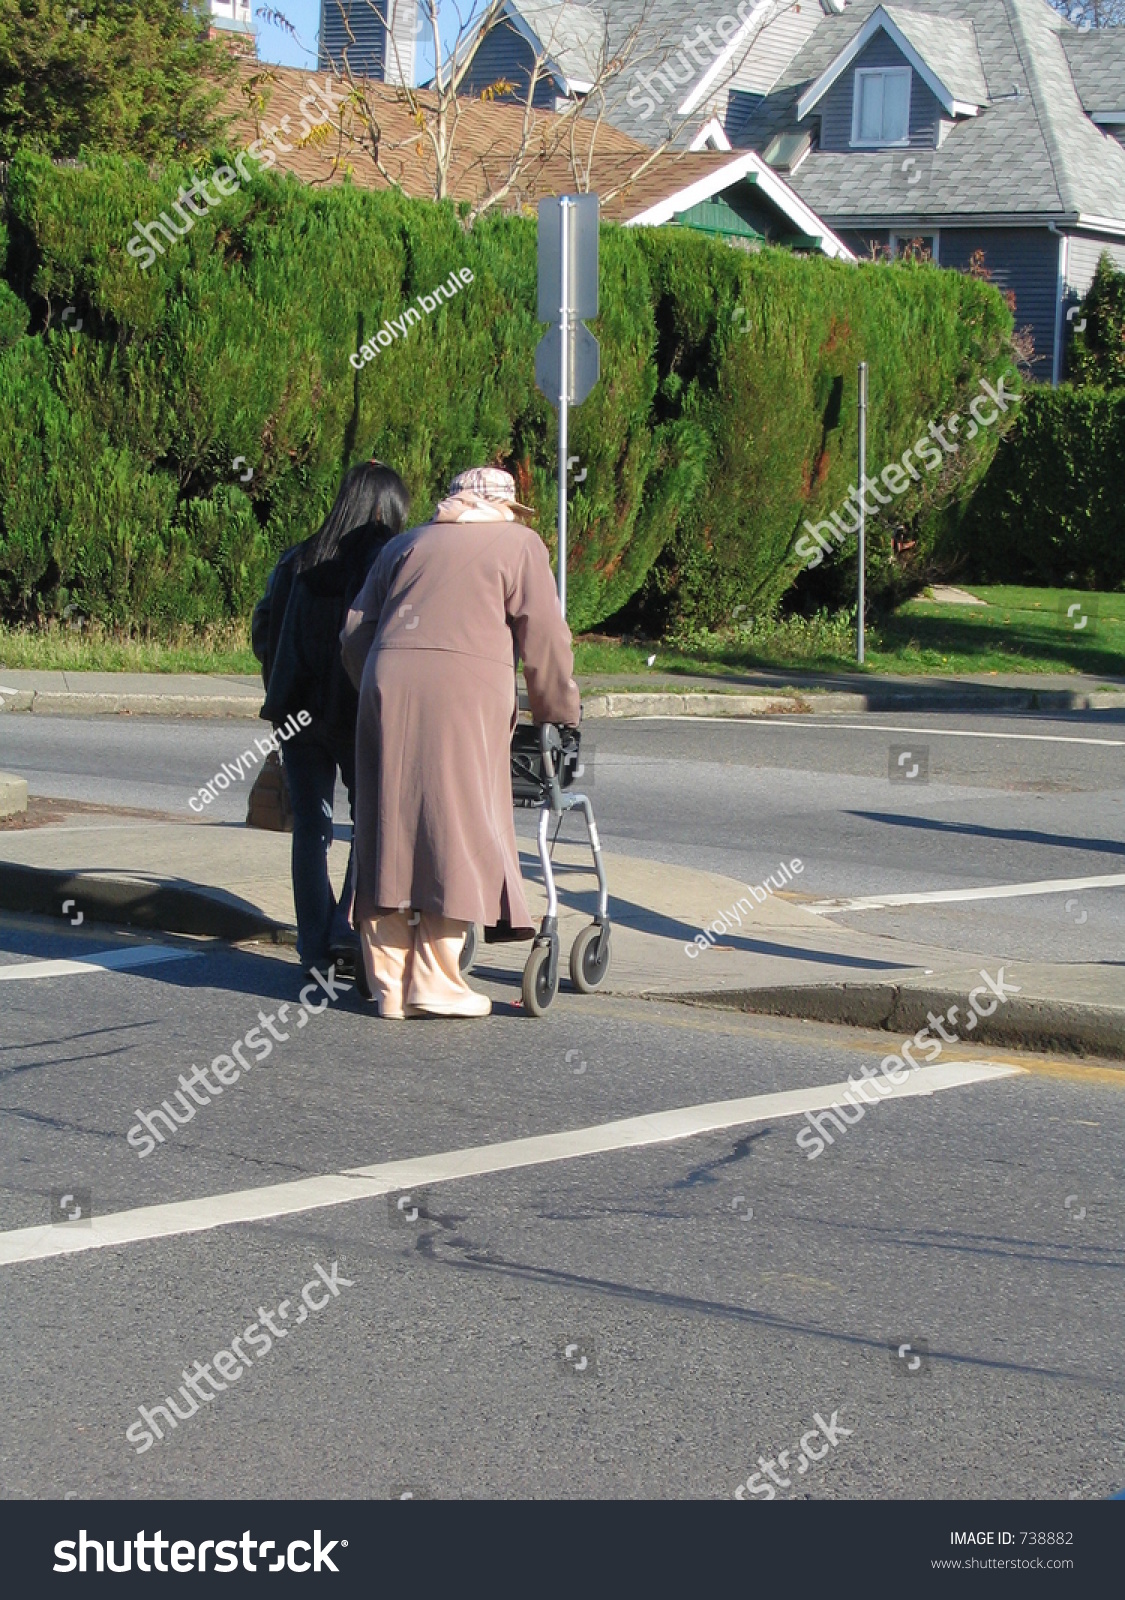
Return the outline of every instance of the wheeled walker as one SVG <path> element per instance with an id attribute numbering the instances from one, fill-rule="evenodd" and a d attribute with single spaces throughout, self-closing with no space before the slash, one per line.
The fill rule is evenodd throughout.
<path id="1" fill-rule="evenodd" d="M 594 921 L 580 931 L 569 954 L 569 976 L 576 991 L 591 994 L 601 986 L 609 969 L 611 932 L 608 908 L 608 888 L 597 827 L 588 795 L 571 789 L 580 774 L 580 730 L 552 724 L 519 724 L 514 731 L 511 748 L 511 773 L 514 807 L 539 810 L 537 844 L 547 897 L 547 909 L 524 970 L 522 989 L 523 1006 L 534 1016 L 544 1016 L 559 988 L 560 944 L 558 925 L 558 898 L 548 838 L 550 819 L 578 809 L 584 817 L 598 885 L 598 900 Z M 463 973 L 471 968 L 477 945 L 475 928 L 471 930 L 460 961 Z"/>

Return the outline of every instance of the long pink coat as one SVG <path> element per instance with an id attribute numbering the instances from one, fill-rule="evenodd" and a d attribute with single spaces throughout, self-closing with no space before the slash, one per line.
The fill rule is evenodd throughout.
<path id="1" fill-rule="evenodd" d="M 341 634 L 346 669 L 358 688 L 355 919 L 410 907 L 497 929 L 500 936 L 529 937 L 534 933 L 521 882 L 514 828 L 509 753 L 516 714 L 515 651 L 522 661 L 534 721 L 577 724 L 580 712 L 569 630 L 561 614 L 547 550 L 535 532 L 517 522 L 436 520 L 393 539 L 380 554 Z M 438 519 L 457 516 L 461 501 L 439 506 Z"/>

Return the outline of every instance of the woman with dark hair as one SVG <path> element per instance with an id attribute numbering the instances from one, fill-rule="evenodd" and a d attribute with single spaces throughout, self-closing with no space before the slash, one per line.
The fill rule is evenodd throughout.
<path id="1" fill-rule="evenodd" d="M 326 861 L 333 834 L 333 805 L 337 769 L 344 783 L 354 824 L 356 719 L 359 699 L 341 663 L 339 636 L 349 610 L 383 546 L 406 526 L 410 495 L 399 475 L 378 460 L 356 465 L 346 474 L 332 509 L 317 532 L 285 553 L 274 568 L 252 620 L 252 644 L 262 667 L 266 696 L 260 715 L 276 728 L 305 711 L 312 720 L 284 742 L 284 764 L 293 809 L 292 873 L 300 958 L 304 968 L 326 967 L 333 961 L 362 977 L 358 938 L 349 921 L 353 871 L 350 857 L 344 896 L 336 902 Z"/>

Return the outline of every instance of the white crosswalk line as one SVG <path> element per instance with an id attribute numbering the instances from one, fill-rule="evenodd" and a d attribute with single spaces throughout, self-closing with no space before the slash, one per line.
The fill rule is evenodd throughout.
<path id="1" fill-rule="evenodd" d="M 584 1128 L 366 1166 L 302 1180 L 97 1216 L 86 1222 L 25 1228 L 0 1233 L 0 1266 L 195 1233 L 349 1203 L 415 1187 L 516 1170 L 520 1168 L 687 1139 L 727 1129 L 828 1108 L 851 1088 L 846 1082 L 674 1109 Z M 912 1071 L 902 1084 L 891 1084 L 886 1100 L 910 1098 L 1023 1074 L 1023 1068 L 985 1061 L 948 1062 Z"/>
<path id="2" fill-rule="evenodd" d="M 27 981 L 65 976 L 78 976 L 100 972 L 129 970 L 155 964 L 198 958 L 203 952 L 158 945 L 141 945 L 133 947 L 96 952 L 77 958 L 14 963 L 0 967 L 0 981 Z"/>
<path id="3" fill-rule="evenodd" d="M 1114 748 L 1125 746 L 1125 739 L 1116 739 L 1003 732 L 992 730 L 964 730 L 930 726 L 918 727 L 875 723 L 847 724 L 834 720 L 819 722 L 809 719 L 818 715 L 814 705 L 811 714 L 773 717 L 754 715 L 743 717 L 720 717 L 714 716 L 685 718 L 667 714 L 650 714 L 628 719 L 629 722 L 654 722 L 685 721 L 731 725 L 763 731 L 855 731 L 882 735 L 889 732 L 922 736 L 1084 745 Z"/>
<path id="4" fill-rule="evenodd" d="M 804 904 L 802 909 L 818 915 L 899 907 L 1045 895 L 1125 886 L 1125 874 L 1117 874 L 1058 880 L 1046 880 L 1017 884 L 870 896 L 847 899 L 834 899 Z"/>

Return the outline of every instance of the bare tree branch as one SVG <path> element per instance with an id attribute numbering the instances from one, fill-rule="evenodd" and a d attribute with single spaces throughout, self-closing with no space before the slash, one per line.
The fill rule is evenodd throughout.
<path id="1" fill-rule="evenodd" d="M 333 0 L 346 42 L 334 67 L 350 90 L 335 119 L 336 148 L 330 177 L 343 168 L 349 149 L 372 167 L 384 184 L 402 189 L 406 172 L 425 159 L 433 199 L 446 200 L 459 189 L 458 165 L 474 174 L 477 192 L 467 212 L 466 225 L 499 206 L 520 201 L 533 192 L 532 177 L 561 152 L 576 190 L 588 192 L 593 185 L 596 160 L 612 123 L 614 102 L 625 80 L 652 85 L 659 72 L 662 85 L 678 75 L 662 70 L 669 61 L 694 62 L 696 84 L 722 60 L 723 66 L 693 111 L 675 113 L 653 132 L 660 134 L 620 177 L 620 163 L 602 199 L 615 199 L 671 149 L 690 125 L 701 126 L 752 52 L 765 28 L 799 4 L 799 0 L 779 0 L 725 61 L 723 55 L 733 35 L 720 24 L 677 42 L 651 30 L 653 0 L 647 0 L 626 30 L 612 23 L 608 4 L 586 16 L 601 16 L 601 36 L 588 68 L 593 81 L 557 100 L 550 115 L 543 115 L 534 103 L 559 70 L 561 15 L 525 65 L 526 83 L 495 82 L 466 93 L 481 46 L 502 16 L 505 0 L 417 0 L 365 0 L 366 10 L 383 31 L 386 65 L 393 66 L 393 86 L 379 83 L 379 94 L 359 63 L 356 6 Z M 463 123 L 469 106 L 502 100 L 521 109 L 517 135 L 510 143 L 462 159 Z M 434 75 L 425 90 L 414 86 L 414 51 L 407 52 L 402 33 L 408 7 L 416 41 L 425 34 L 433 49 Z M 378 106 L 386 106 L 388 87 L 410 121 L 409 135 L 388 137 Z M 278 27 L 289 27 L 282 12 L 259 12 Z M 442 20 L 457 24 L 443 45 Z M 1090 0 L 1103 10 L 1125 0 Z M 323 141 L 325 135 L 310 130 L 303 142 Z M 691 92 L 687 85 L 675 98 L 678 107 Z M 638 69 L 656 62 L 648 76 Z M 731 13 L 730 26 L 743 25 Z"/>
<path id="2" fill-rule="evenodd" d="M 1125 24 L 1125 0 L 1051 0 L 1052 6 L 1070 21 L 1081 28 L 1101 28 Z"/>

